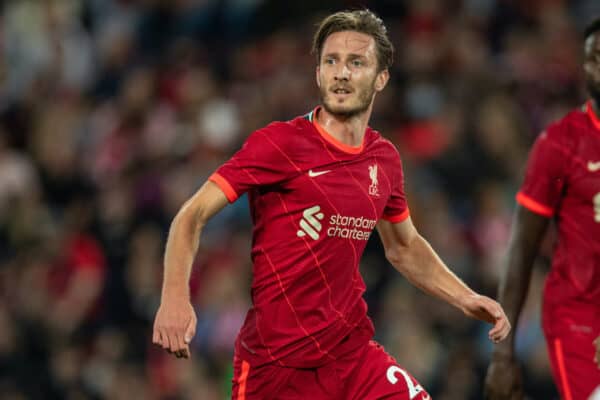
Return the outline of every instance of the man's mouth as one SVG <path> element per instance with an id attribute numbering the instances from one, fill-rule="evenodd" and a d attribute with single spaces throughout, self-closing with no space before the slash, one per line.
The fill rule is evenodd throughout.
<path id="1" fill-rule="evenodd" d="M 348 88 L 340 87 L 334 87 L 332 90 L 333 93 L 338 94 L 348 94 L 352 93 L 352 90 Z"/>

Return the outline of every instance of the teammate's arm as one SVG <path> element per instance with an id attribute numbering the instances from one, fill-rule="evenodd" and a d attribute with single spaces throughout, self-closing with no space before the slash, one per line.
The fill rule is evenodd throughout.
<path id="1" fill-rule="evenodd" d="M 501 279 L 499 291 L 499 300 L 512 324 L 516 327 L 527 294 L 534 262 L 539 250 L 540 244 L 548 225 L 549 219 L 518 205 L 512 230 L 508 256 L 508 266 Z M 507 340 L 495 346 L 486 379 L 485 386 L 486 398 L 492 400 L 511 399 L 516 395 L 521 395 L 522 389 L 521 376 L 514 354 L 515 329 L 508 335 Z"/>
<path id="2" fill-rule="evenodd" d="M 598 336 L 593 342 L 595 346 L 595 351 L 594 360 L 598 366 L 599 370 L 600 368 L 600 336 Z"/>
<path id="3" fill-rule="evenodd" d="M 164 273 L 161 303 L 155 318 L 153 333 L 153 343 L 162 347 L 169 352 L 179 357 L 189 358 L 189 344 L 195 332 L 196 324 L 196 316 L 189 297 L 189 279 L 193 262 L 198 248 L 200 236 L 203 228 L 210 218 L 223 208 L 228 202 L 224 193 L 215 183 L 208 181 L 180 208 L 171 225 L 166 246 L 164 261 Z"/>
<path id="4" fill-rule="evenodd" d="M 386 257 L 394 267 L 406 277 L 411 283 L 429 293 L 461 309 L 467 316 L 488 322 L 494 325 L 489 334 L 490 339 L 496 342 L 505 338 L 510 330 L 510 325 L 500 305 L 490 298 L 479 295 L 472 290 L 450 271 L 429 244 L 417 231 L 410 218 L 398 223 L 393 223 L 382 219 L 378 224 L 378 230 L 384 246 Z"/>

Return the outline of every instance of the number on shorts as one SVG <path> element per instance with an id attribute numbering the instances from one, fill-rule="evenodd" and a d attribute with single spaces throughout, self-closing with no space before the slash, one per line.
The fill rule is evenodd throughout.
<path id="1" fill-rule="evenodd" d="M 412 399 L 424 389 L 418 384 L 415 385 L 410 377 L 406 371 L 401 368 L 397 366 L 390 366 L 387 370 L 387 379 L 391 384 L 395 384 L 399 381 L 395 374 L 398 372 L 401 374 L 404 379 L 409 390 L 409 398 Z"/>
<path id="2" fill-rule="evenodd" d="M 595 222 L 600 223 L 600 193 L 598 193 L 594 196 L 593 200 L 594 206 Z"/>

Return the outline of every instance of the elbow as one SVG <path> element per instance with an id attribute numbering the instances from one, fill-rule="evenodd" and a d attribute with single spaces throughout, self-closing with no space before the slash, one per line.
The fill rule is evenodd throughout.
<path id="1" fill-rule="evenodd" d="M 201 231 L 208 221 L 208 219 L 205 212 L 203 212 L 203 208 L 199 206 L 194 206 L 191 202 L 187 201 L 181 208 L 175 217 L 173 221 L 172 225 L 182 225 L 188 227 L 191 231 L 196 232 Z"/>
<path id="2" fill-rule="evenodd" d="M 387 261 L 392 265 L 401 272 L 405 271 L 410 263 L 410 259 L 411 255 L 409 249 L 402 246 L 395 246 L 392 248 L 386 249 L 385 254 Z"/>
<path id="3" fill-rule="evenodd" d="M 385 255 L 387 260 L 400 272 L 404 274 L 413 274 L 417 264 L 421 264 L 420 260 L 422 257 L 422 253 L 420 244 L 422 237 L 417 234 L 412 236 L 404 242 L 398 242 L 391 246 L 385 248 Z"/>
<path id="4" fill-rule="evenodd" d="M 394 265 L 399 263 L 403 263 L 408 255 L 416 249 L 416 245 L 419 238 L 421 238 L 419 234 L 415 233 L 416 234 L 411 235 L 403 240 L 398 240 L 393 243 L 389 246 L 385 246 L 385 255 L 387 260 Z"/>
<path id="5" fill-rule="evenodd" d="M 401 251 L 396 247 L 392 248 L 390 248 L 385 250 L 385 256 L 389 263 L 390 262 L 393 266 L 398 265 L 402 262 Z"/>
<path id="6" fill-rule="evenodd" d="M 401 247 L 397 247 L 385 251 L 386 258 L 390 264 L 408 280 L 413 283 L 415 282 L 415 275 L 419 272 L 414 268 L 415 264 L 411 258 L 411 254 L 407 252 Z"/>

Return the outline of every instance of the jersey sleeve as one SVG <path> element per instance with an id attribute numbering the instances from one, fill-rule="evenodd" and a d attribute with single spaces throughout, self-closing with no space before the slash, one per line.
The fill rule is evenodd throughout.
<path id="1" fill-rule="evenodd" d="M 391 194 L 385 207 L 382 219 L 386 220 L 393 223 L 398 223 L 407 219 L 410 215 L 404 190 L 404 176 L 400 157 L 396 149 L 394 148 L 396 155 L 393 162 L 392 185 Z"/>
<path id="2" fill-rule="evenodd" d="M 238 152 L 222 165 L 208 179 L 218 185 L 225 194 L 229 202 L 233 203 L 240 196 L 249 190 L 255 188 L 274 185 L 288 178 L 294 169 L 292 160 L 286 150 L 285 142 L 281 140 L 282 134 L 273 135 L 268 129 L 260 129 L 251 134 Z"/>
<path id="3" fill-rule="evenodd" d="M 565 172 L 569 162 L 569 151 L 567 145 L 561 142 L 559 136 L 561 132 L 551 131 L 546 131 L 538 136 L 530 153 L 523 183 L 516 197 L 517 203 L 537 214 L 547 217 L 553 216 L 560 201 L 565 184 Z"/>

